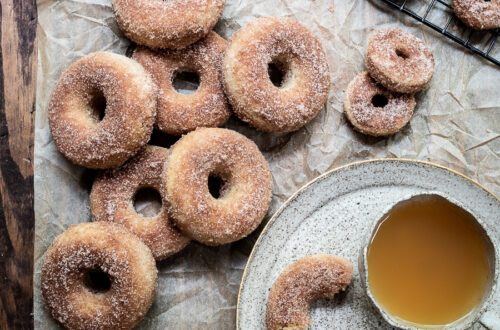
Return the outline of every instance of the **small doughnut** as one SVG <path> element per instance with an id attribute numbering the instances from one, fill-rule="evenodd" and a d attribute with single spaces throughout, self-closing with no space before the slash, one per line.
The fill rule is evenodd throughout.
<path id="1" fill-rule="evenodd" d="M 429 82 L 433 75 L 434 69 L 434 60 L 431 50 L 425 45 L 423 41 L 409 33 L 397 28 L 381 29 L 374 33 L 369 40 L 366 55 L 366 63 L 369 74 L 378 82 L 388 89 L 400 93 L 414 93 L 419 91 Z"/>
<path id="2" fill-rule="evenodd" d="M 127 37 L 138 44 L 153 48 L 181 49 L 193 43 L 207 35 L 216 24 L 225 6 L 225 0 L 170 0 L 166 1 L 152 0 L 111 0 L 118 25 Z"/>
<path id="3" fill-rule="evenodd" d="M 327 100 L 330 84 L 329 68 L 326 55 L 318 39 L 305 27 L 293 19 L 281 17 L 263 17 L 250 23 L 235 33 L 231 39 L 225 57 L 223 66 L 226 94 L 236 114 L 239 118 L 260 130 L 268 132 L 290 132 L 298 129 L 314 118 Z M 268 71 L 269 65 L 276 65 L 284 74 L 283 81 L 279 87 L 275 86 L 271 80 Z"/>
<path id="4" fill-rule="evenodd" d="M 271 199 L 271 175 L 266 161 L 253 141 L 234 131 L 220 128 L 201 128 L 187 134 L 172 146 L 166 169 L 167 194 L 170 205 L 169 209 L 176 224 L 183 233 L 193 239 L 205 244 L 214 246 L 229 243 L 240 239 L 251 233 L 261 222 L 269 207 Z M 220 189 L 215 196 L 209 191 L 209 182 L 210 178 L 219 178 L 222 183 Z"/>
<path id="5" fill-rule="evenodd" d="M 451 0 L 451 3 L 453 10 L 457 17 L 467 25 L 475 29 L 481 30 L 492 29 L 500 27 L 500 0 Z"/>
<path id="6" fill-rule="evenodd" d="M 157 285 L 157 271 L 155 261 L 149 249 L 143 242 L 120 225 L 107 222 L 94 222 L 71 226 L 68 230 L 57 237 L 46 253 L 43 263 L 41 275 L 41 290 L 46 305 L 52 316 L 65 327 L 71 329 L 131 329 L 144 317 L 152 303 Z"/>
<path id="7" fill-rule="evenodd" d="M 181 234 L 174 226 L 169 217 L 166 207 L 167 203 L 165 194 L 164 173 L 165 166 L 169 153 L 167 149 L 154 146 L 146 146 L 141 152 L 132 159 L 125 163 L 122 167 L 101 172 L 95 179 L 90 196 L 91 211 L 94 221 L 112 221 L 123 225 L 134 234 L 138 236 L 150 249 L 156 260 L 164 259 L 180 251 L 189 243 L 189 239 Z M 162 206 L 158 214 L 153 217 L 143 217 L 134 210 L 134 195 L 143 188 L 152 188 L 160 194 L 162 201 Z"/>
<path id="8" fill-rule="evenodd" d="M 415 100 L 413 94 L 401 94 L 389 91 L 382 86 L 378 84 L 369 76 L 368 72 L 364 72 L 357 75 L 349 84 L 344 97 L 344 110 L 346 115 L 349 120 L 357 130 L 365 134 L 376 136 L 381 136 L 393 134 L 397 132 L 408 123 L 413 113 L 415 106 Z"/>
<path id="9" fill-rule="evenodd" d="M 279 276 L 272 286 L 268 298 L 266 314 L 266 325 L 269 330 L 290 329 L 302 329 L 306 330 L 312 322 L 309 310 L 312 302 L 319 299 L 331 299 L 337 293 L 346 289 L 351 281 L 353 268 L 352 263 L 345 259 L 337 256 L 329 255 L 312 255 L 301 259 L 288 266 Z"/>
<path id="10" fill-rule="evenodd" d="M 85 167 L 99 169 L 115 167 L 121 165 L 147 143 L 152 132 L 156 114 L 156 87 L 150 75 L 135 61 L 124 56 L 105 52 L 100 52 L 88 55 L 74 63 L 63 73 L 54 90 L 49 105 L 49 124 L 53 139 L 60 152 L 72 162 Z M 100 121 L 98 111 L 105 107 L 104 117 Z"/>
<path id="11" fill-rule="evenodd" d="M 156 126 L 163 132 L 174 135 L 180 135 L 201 127 L 214 127 L 224 124 L 231 115 L 231 111 L 223 90 L 221 72 L 221 65 L 227 42 L 214 32 L 210 32 L 207 37 L 179 51 L 153 51 L 141 46 L 136 50 L 132 58 L 136 60 L 152 75 L 160 90 L 158 101 Z M 200 85 L 195 93 L 188 95 L 178 93 L 173 86 L 173 81 L 176 74 L 181 72 L 193 72 L 199 75 Z"/>

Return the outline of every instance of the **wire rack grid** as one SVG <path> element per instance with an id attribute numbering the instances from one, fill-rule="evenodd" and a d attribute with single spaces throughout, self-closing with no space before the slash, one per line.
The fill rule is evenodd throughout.
<path id="1" fill-rule="evenodd" d="M 416 10 L 410 7 L 412 0 L 381 0 L 386 3 L 428 26 L 457 43 L 500 67 L 500 49 L 496 55 L 493 52 L 494 48 L 500 48 L 494 46 L 500 34 L 500 29 L 480 31 L 466 27 L 454 14 L 449 2 L 441 0 L 427 0 L 425 5 L 419 6 Z M 441 15 L 445 16 L 445 20 L 441 20 L 441 24 L 434 22 L 429 19 L 433 11 L 437 11 L 438 6 L 442 7 L 440 11 Z M 455 31 L 449 31 L 452 24 L 455 28 Z M 472 40 L 483 40 L 476 44 Z M 461 30 L 461 33 L 456 33 L 456 30 Z"/>

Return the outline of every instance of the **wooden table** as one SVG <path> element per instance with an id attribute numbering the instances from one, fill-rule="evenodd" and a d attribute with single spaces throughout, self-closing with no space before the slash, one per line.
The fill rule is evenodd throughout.
<path id="1" fill-rule="evenodd" d="M 33 159 L 36 71 L 37 73 L 37 45 L 36 40 L 37 18 L 36 0 L 0 0 L 0 13 L 1 21 L 0 39 L 0 187 L 0 329 L 33 329 L 33 274 L 34 224 Z"/>

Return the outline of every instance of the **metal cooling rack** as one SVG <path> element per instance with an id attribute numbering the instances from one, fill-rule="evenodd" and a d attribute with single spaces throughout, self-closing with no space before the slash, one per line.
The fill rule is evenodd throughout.
<path id="1" fill-rule="evenodd" d="M 500 29 L 480 31 L 466 27 L 454 14 L 449 2 L 441 0 L 427 0 L 428 4 L 420 6 L 417 10 L 410 7 L 413 1 L 403 0 L 383 0 L 383 1 L 428 26 L 452 40 L 495 64 L 500 67 L 500 41 L 495 48 L 495 44 L 500 34 Z M 441 11 L 441 24 L 432 21 L 428 18 L 437 11 Z M 481 42 L 475 43 L 474 40 L 481 40 Z"/>

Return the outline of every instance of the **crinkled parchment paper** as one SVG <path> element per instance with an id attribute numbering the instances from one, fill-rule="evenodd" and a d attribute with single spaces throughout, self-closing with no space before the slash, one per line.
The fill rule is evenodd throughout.
<path id="1" fill-rule="evenodd" d="M 500 193 L 500 69 L 473 55 L 426 27 L 388 7 L 379 0 L 227 0 L 227 6 L 215 30 L 227 39 L 241 26 L 263 15 L 274 15 L 294 17 L 313 31 L 320 38 L 328 55 L 332 80 L 327 106 L 314 120 L 295 133 L 275 136 L 258 132 L 233 118 L 226 126 L 244 133 L 258 143 L 269 163 L 273 176 L 273 201 L 269 215 L 298 188 L 325 171 L 350 162 L 374 158 L 399 157 L 432 161 L 450 167 L 475 179 L 496 194 Z M 59 154 L 51 138 L 47 118 L 47 106 L 51 92 L 63 70 L 76 60 L 94 51 L 109 51 L 125 54 L 129 43 L 118 29 L 108 0 L 38 0 L 39 20 L 39 59 L 35 143 L 35 204 L 36 226 L 35 261 L 35 300 L 34 315 L 36 328 L 47 329 L 57 327 L 44 308 L 39 288 L 41 263 L 46 250 L 55 237 L 73 224 L 90 221 L 88 194 L 95 173 L 72 164 Z M 368 34 L 376 29 L 393 26 L 405 28 L 424 40 L 431 48 L 435 56 L 436 70 L 431 83 L 416 96 L 417 108 L 409 125 L 396 135 L 386 138 L 370 138 L 354 132 L 344 117 L 342 108 L 343 92 L 350 80 L 364 69 L 364 54 Z M 155 302 L 139 328 L 212 329 L 229 329 L 235 327 L 235 307 L 240 278 L 247 257 L 257 236 L 255 232 L 249 238 L 227 246 L 212 248 L 193 243 L 180 253 L 159 264 L 159 285 Z M 414 0 L 414 7 L 427 2 Z"/>

